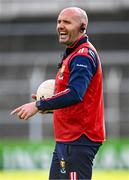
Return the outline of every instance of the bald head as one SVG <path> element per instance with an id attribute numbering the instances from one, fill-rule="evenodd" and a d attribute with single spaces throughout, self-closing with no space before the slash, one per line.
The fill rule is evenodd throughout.
<path id="1" fill-rule="evenodd" d="M 75 41 L 83 36 L 85 36 L 86 31 L 87 27 L 88 21 L 87 15 L 85 11 L 77 7 L 69 7 L 64 9 L 59 13 L 59 15 L 57 21 L 57 30 L 59 37 L 59 42 L 65 44 L 67 46 L 72 45 Z"/>
<path id="2" fill-rule="evenodd" d="M 83 9 L 76 7 L 70 7 L 63 9 L 60 13 L 60 14 L 65 13 L 63 14 L 67 13 L 68 15 L 68 13 L 76 19 L 77 22 L 78 20 L 78 23 L 83 24 L 84 24 L 85 28 L 87 28 L 88 22 L 88 17 L 86 13 Z"/>

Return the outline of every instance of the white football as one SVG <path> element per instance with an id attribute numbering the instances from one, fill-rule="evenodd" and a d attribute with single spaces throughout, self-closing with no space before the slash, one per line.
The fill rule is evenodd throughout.
<path id="1" fill-rule="evenodd" d="M 37 90 L 36 97 L 37 95 L 37 100 L 39 100 L 43 98 L 49 98 L 53 96 L 54 95 L 55 81 L 54 79 L 49 79 L 45 81 L 40 84 Z"/>

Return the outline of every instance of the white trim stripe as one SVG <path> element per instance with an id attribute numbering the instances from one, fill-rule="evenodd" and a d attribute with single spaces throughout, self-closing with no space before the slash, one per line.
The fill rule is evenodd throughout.
<path id="1" fill-rule="evenodd" d="M 70 172 L 70 180 L 77 180 L 77 172 Z"/>
<path id="2" fill-rule="evenodd" d="M 79 50 L 78 53 L 83 53 L 85 49 L 86 48 L 83 48 Z"/>

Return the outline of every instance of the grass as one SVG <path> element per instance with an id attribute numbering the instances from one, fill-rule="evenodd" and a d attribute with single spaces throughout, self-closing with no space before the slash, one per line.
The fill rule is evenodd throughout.
<path id="1" fill-rule="evenodd" d="M 27 180 L 48 180 L 48 171 L 1 171 L 0 174 L 0 180 L 24 180 L 22 179 Z M 93 176 L 92 180 L 125 180 L 129 179 L 129 171 L 123 170 L 115 170 L 117 171 L 111 170 L 107 170 L 109 171 L 103 170 L 95 170 Z"/>
<path id="2" fill-rule="evenodd" d="M 0 180 L 24 180 L 22 179 L 27 180 L 47 180 L 48 178 L 48 172 L 46 171 L 30 171 L 26 170 L 28 171 L 4 171 L 2 172 L 1 170 L 0 175 Z"/>
<path id="3" fill-rule="evenodd" d="M 109 170 L 105 171 L 101 170 L 102 171 L 96 171 L 94 172 L 92 180 L 125 180 L 129 179 L 129 171 L 123 170 Z"/>

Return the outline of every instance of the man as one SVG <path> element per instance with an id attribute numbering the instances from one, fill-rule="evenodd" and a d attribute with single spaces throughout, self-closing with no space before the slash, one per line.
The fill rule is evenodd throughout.
<path id="1" fill-rule="evenodd" d="M 54 110 L 54 128 L 56 144 L 51 166 L 50 171 L 49 179 L 74 179 L 72 180 L 81 179 L 91 179 L 92 175 L 92 171 L 93 161 L 98 150 L 105 138 L 104 119 L 103 90 L 102 92 L 102 72 L 100 60 L 96 50 L 95 49 L 92 44 L 88 41 L 88 37 L 86 33 L 88 22 L 87 15 L 85 11 L 79 8 L 75 7 L 70 7 L 62 10 L 58 16 L 57 25 L 57 30 L 59 37 L 59 42 L 66 46 L 66 50 L 62 60 L 58 68 L 59 69 L 56 77 L 55 90 L 55 95 L 51 98 L 47 99 L 43 99 L 39 101 L 26 104 L 15 109 L 11 114 L 15 114 L 21 119 L 26 120 L 35 114 L 40 110 L 44 111 L 50 110 Z"/>

